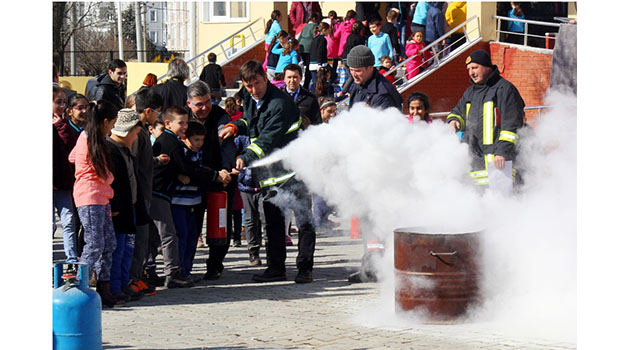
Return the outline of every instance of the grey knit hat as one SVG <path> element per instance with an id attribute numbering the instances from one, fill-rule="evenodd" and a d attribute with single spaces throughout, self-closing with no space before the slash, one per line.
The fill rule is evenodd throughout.
<path id="1" fill-rule="evenodd" d="M 371 50 L 367 46 L 363 45 L 357 45 L 351 49 L 347 56 L 347 65 L 354 68 L 365 67 L 373 66 L 375 62 L 374 56 Z"/>
<path id="2" fill-rule="evenodd" d="M 134 109 L 124 108 L 119 111 L 117 115 L 117 119 L 115 123 L 114 127 L 111 132 L 115 135 L 122 137 L 126 137 L 129 131 L 135 127 L 141 125 L 141 122 L 138 114 Z"/>

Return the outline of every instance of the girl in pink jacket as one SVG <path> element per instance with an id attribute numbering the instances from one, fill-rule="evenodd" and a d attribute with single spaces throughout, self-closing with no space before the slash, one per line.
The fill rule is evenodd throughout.
<path id="1" fill-rule="evenodd" d="M 117 107 L 106 101 L 100 101 L 89 105 L 86 115 L 86 122 L 85 129 L 79 136 L 75 146 L 69 156 L 69 161 L 75 164 L 75 181 L 73 189 L 73 195 L 81 223 L 84 228 L 85 245 L 79 261 L 88 263 L 89 275 L 95 273 L 97 281 L 97 291 L 100 295 L 103 306 L 111 306 L 122 304 L 115 299 L 109 290 L 110 273 L 112 262 L 112 255 L 116 247 L 116 242 L 109 203 L 114 194 L 111 185 L 114 179 L 110 170 L 111 162 L 105 138 L 113 128 L 117 118 Z"/>
<path id="2" fill-rule="evenodd" d="M 348 11 L 344 19 L 341 23 L 337 24 L 333 33 L 333 37 L 338 41 L 338 48 L 337 57 L 342 57 L 348 36 L 352 33 L 352 25 L 354 24 L 357 13 L 353 10 L 348 10 Z"/>
<path id="3" fill-rule="evenodd" d="M 429 65 L 428 63 L 433 56 L 431 50 L 427 50 L 422 54 L 420 54 L 406 63 L 406 76 L 407 80 L 409 80 L 416 76 L 421 72 L 425 70 Z M 416 31 L 413 35 L 411 40 L 408 41 L 406 47 L 406 53 L 407 57 L 411 57 L 417 54 L 423 50 L 426 46 L 423 41 L 423 35 L 422 31 Z"/>

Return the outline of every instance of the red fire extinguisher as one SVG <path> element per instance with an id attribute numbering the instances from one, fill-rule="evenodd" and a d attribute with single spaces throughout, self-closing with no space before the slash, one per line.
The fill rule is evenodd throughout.
<path id="1" fill-rule="evenodd" d="M 207 235 L 206 240 L 208 245 L 223 245 L 227 243 L 227 221 L 228 217 L 227 206 L 227 192 L 223 191 L 217 192 L 209 192 L 207 199 Z"/>

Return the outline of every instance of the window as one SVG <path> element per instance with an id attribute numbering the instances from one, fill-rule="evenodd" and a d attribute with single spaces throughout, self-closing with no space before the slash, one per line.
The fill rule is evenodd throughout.
<path id="1" fill-rule="evenodd" d="M 156 43 L 157 43 L 157 32 L 155 31 L 150 31 L 149 34 L 149 38 L 151 42 Z"/>
<path id="2" fill-rule="evenodd" d="M 149 18 L 150 22 L 157 22 L 157 11 L 155 10 L 150 10 L 149 13 Z"/>
<path id="3" fill-rule="evenodd" d="M 247 22 L 249 18 L 249 5 L 247 1 L 214 1 L 212 2 L 203 2 L 202 7 L 202 22 L 209 22 L 218 23 L 223 22 Z"/>

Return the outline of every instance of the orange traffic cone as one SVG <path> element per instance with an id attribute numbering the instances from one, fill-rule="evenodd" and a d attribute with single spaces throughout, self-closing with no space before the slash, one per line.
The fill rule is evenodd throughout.
<path id="1" fill-rule="evenodd" d="M 353 217 L 351 218 L 350 237 L 352 239 L 360 239 L 361 235 L 360 222 L 358 217 Z"/>

